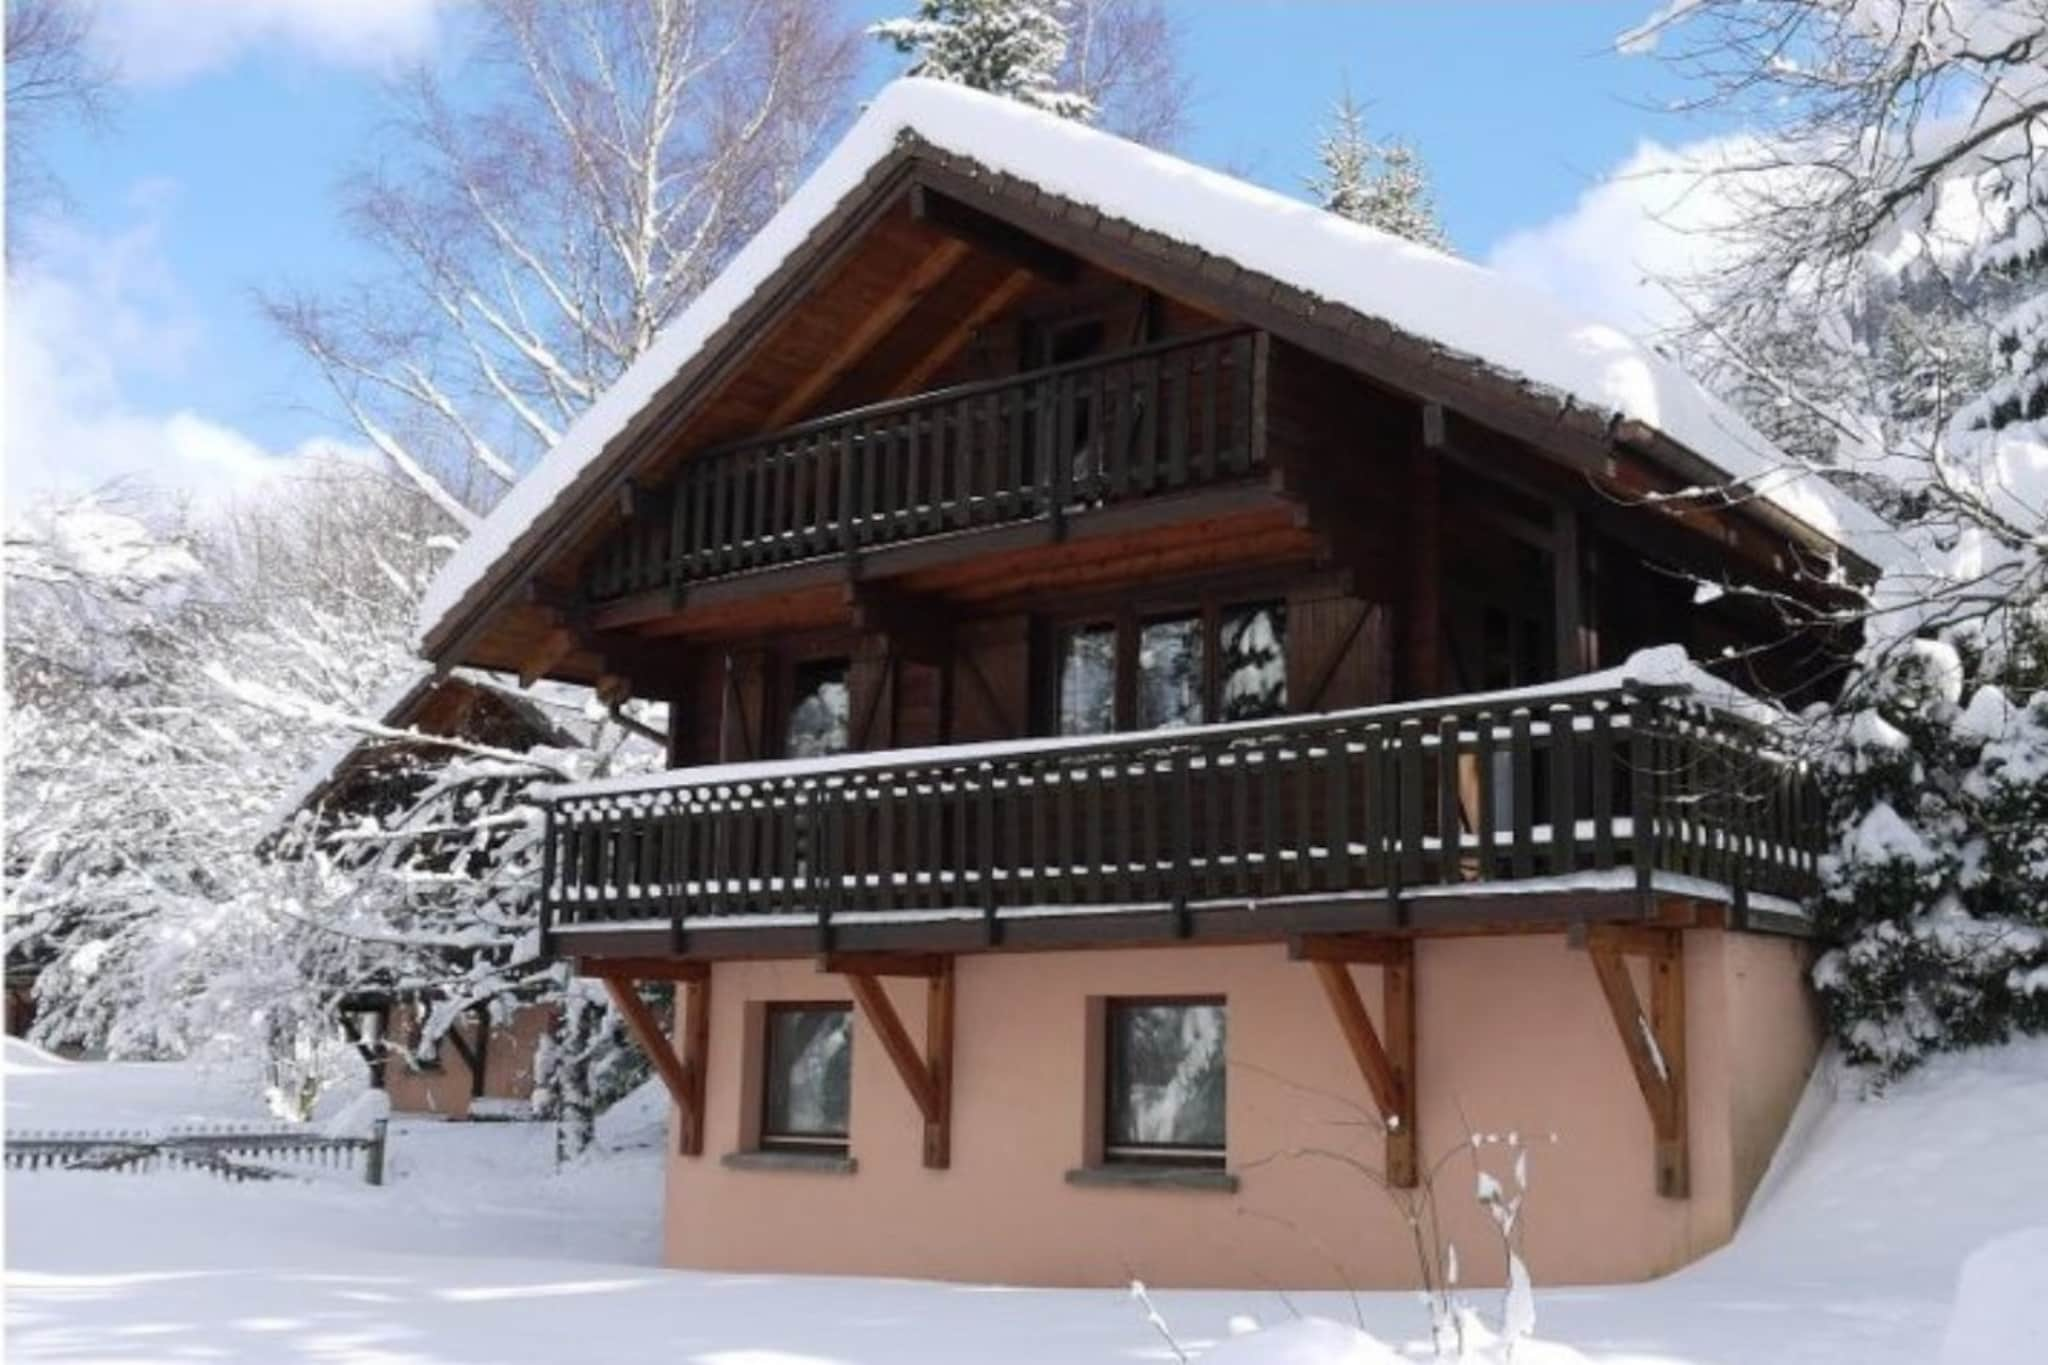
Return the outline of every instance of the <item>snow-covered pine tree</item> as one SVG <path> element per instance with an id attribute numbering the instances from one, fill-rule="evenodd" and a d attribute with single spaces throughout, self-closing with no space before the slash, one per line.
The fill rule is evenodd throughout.
<path id="1" fill-rule="evenodd" d="M 1309 192 L 1325 210 L 1356 221 L 1363 221 L 1371 198 L 1376 150 L 1367 134 L 1364 113 L 1347 86 L 1332 108 L 1331 122 L 1318 139 L 1317 156 L 1321 172 L 1304 180 Z"/>
<path id="2" fill-rule="evenodd" d="M 1407 142 L 1393 141 L 1379 145 L 1379 171 L 1370 184 L 1361 221 L 1416 242 L 1444 250 L 1448 245 L 1434 202 L 1425 167 L 1418 154 Z"/>
<path id="3" fill-rule="evenodd" d="M 1915 0 L 1872 6 L 1825 0 L 1693 0 L 1661 6 L 1625 45 L 1655 48 L 1712 103 L 1754 132 L 1707 187 L 1730 203 L 1711 289 L 1695 292 L 1712 355 L 1743 381 L 1736 396 L 1784 441 L 1789 463 L 1875 495 L 1898 528 L 1861 549 L 1884 568 L 1877 588 L 1826 624 L 1864 632 L 1864 646 L 1839 716 L 1823 724 L 1836 840 L 1819 914 L 1829 947 L 1815 973 L 1841 1045 L 1884 1077 L 1899 1074 L 1934 1052 L 2048 1027 L 2048 489 L 2048 145 L 2048 8 L 2037 1 L 1961 5 Z"/>
<path id="4" fill-rule="evenodd" d="M 1093 101 L 1078 91 L 1060 88 L 1057 78 L 1068 50 L 1067 0 L 920 0 L 915 14 L 876 23 L 869 31 L 901 53 L 916 58 L 907 74 L 962 84 L 1011 98 L 1064 117 L 1089 121 L 1096 111 Z"/>
<path id="5" fill-rule="evenodd" d="M 1324 210 L 1440 250 L 1449 247 L 1428 184 L 1427 170 L 1416 151 L 1403 141 L 1375 142 L 1368 134 L 1364 111 L 1346 87 L 1333 106 L 1329 122 L 1316 144 L 1319 172 L 1305 180 L 1306 187 Z"/>
<path id="6" fill-rule="evenodd" d="M 1848 1056 L 1883 1080 L 1902 1074 L 1935 1052 L 2000 1041 L 2016 1032 L 2048 1030 L 2048 697 L 2038 651 L 2021 660 L 2006 654 L 1996 679 L 1982 651 L 1924 639 L 1885 654 L 1858 692 L 1859 706 L 1833 719 L 1826 783 L 1837 844 L 1825 862 L 1820 927 L 1830 947 L 1814 972 L 1835 1033 Z M 2031 699 L 2018 706 L 2008 697 L 2032 688 Z"/>

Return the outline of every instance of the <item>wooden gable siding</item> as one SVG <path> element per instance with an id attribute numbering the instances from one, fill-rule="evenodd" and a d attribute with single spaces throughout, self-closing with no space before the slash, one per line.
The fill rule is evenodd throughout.
<path id="1" fill-rule="evenodd" d="M 1352 574 L 1350 602 L 1368 604 L 1381 657 L 1354 665 L 1358 690 L 1414 696 L 1439 690 L 1444 676 L 1439 566 L 1447 552 L 1437 511 L 1442 480 L 1477 466 L 1540 486 L 1556 497 L 1589 502 L 1587 482 L 1656 484 L 1644 461 L 1569 411 L 1532 423 L 1524 394 L 1496 376 L 1474 375 L 1412 341 L 1190 251 L 1103 221 L 1021 186 L 972 176 L 956 161 L 922 155 L 914 174 L 1095 262 L 1068 284 L 1033 278 L 1018 286 L 1016 262 L 967 249 L 893 205 L 870 210 L 811 285 L 765 318 L 741 356 L 729 357 L 719 383 L 643 456 L 636 480 L 652 480 L 710 440 L 750 431 L 814 380 L 819 365 L 837 366 L 810 410 L 822 411 L 885 396 L 912 371 L 928 386 L 980 377 L 1019 365 L 1025 325 L 1095 294 L 1171 336 L 1232 317 L 1275 329 L 1300 344 L 1277 341 L 1265 416 L 1277 488 L 1294 503 L 1205 513 L 1199 508 L 1115 539 L 1008 550 L 994 537 L 984 558 L 902 572 L 896 582 L 967 612 L 1014 610 L 1045 594 L 1113 590 L 1118 584 L 1257 564 L 1336 568 Z M 844 625 L 843 595 L 829 565 L 776 588 L 774 599 L 749 600 L 743 587 L 691 601 L 683 615 L 634 625 L 636 633 L 737 641 L 782 631 Z M 1680 522 L 1635 508 L 1596 505 L 1592 515 L 1687 542 L 1698 560 L 1725 563 L 1730 552 L 1789 577 L 1788 546 L 1723 509 L 1693 509 Z M 547 610 L 507 611 L 472 657 L 501 666 L 522 666 L 562 633 Z M 1421 454 L 1422 399 L 1440 392 L 1469 405 L 1477 417 L 1448 413 L 1455 440 L 1431 459 Z M 593 518 L 581 539 L 554 558 L 543 580 L 557 592 L 572 590 L 578 558 L 616 529 L 616 513 Z M 571 641 L 549 665 L 559 673 L 593 679 L 607 661 Z M 895 317 L 858 356 L 844 353 L 846 337 L 879 311 Z M 899 291 L 941 249 L 955 258 L 906 301 Z M 1361 610 L 1336 603 L 1330 612 L 1362 622 Z"/>

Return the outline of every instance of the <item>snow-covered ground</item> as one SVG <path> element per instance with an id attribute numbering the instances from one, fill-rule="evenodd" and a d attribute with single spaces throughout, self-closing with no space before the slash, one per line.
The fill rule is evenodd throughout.
<path id="1" fill-rule="evenodd" d="M 390 1184 L 377 1190 L 340 1179 L 232 1186 L 195 1174 L 10 1173 L 5 1184 L 7 1356 L 13 1360 L 460 1363 L 610 1359 L 713 1365 L 868 1365 L 883 1362 L 1171 1361 L 1174 1353 L 1125 1293 L 674 1272 L 658 1269 L 659 1109 L 645 1102 L 606 1118 L 603 1153 L 556 1174 L 542 1125 L 394 1122 Z M 1539 1338 L 1515 1358 L 1525 1365 L 1803 1365 L 2014 1365 L 2048 1358 L 2035 1331 L 2048 1280 L 2048 1041 L 1940 1061 L 1877 1103 L 1836 1098 L 1820 1083 L 1736 1245 L 1683 1273 L 1645 1286 L 1546 1289 L 1536 1265 Z M 1244 1292 L 1158 1292 L 1154 1303 L 1186 1353 L 1233 1365 L 1396 1360 L 1340 1324 L 1357 1320 L 1419 1357 L 1424 1315 L 1412 1296 Z M 185 1066 L 61 1063 L 9 1041 L 4 1082 L 9 1129 L 163 1127 L 208 1118 L 258 1119 L 259 1107 L 226 1077 Z M 1231 1341 L 1232 1318 L 1263 1320 L 1269 1331 Z M 1949 1323 L 1966 1259 L 1966 1321 Z M 1543 1205 L 1538 1187 L 1529 1217 L 1569 1217 Z"/>

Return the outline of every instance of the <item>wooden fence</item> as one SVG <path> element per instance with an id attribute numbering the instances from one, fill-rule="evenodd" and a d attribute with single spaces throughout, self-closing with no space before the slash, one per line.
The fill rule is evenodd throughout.
<path id="1" fill-rule="evenodd" d="M 293 1175 L 268 1163 L 284 1162 L 306 1167 L 353 1171 L 359 1164 L 365 1184 L 383 1184 L 388 1133 L 387 1120 L 378 1119 L 369 1137 L 329 1137 L 300 1129 L 258 1128 L 158 1133 L 144 1131 L 46 1132 L 7 1133 L 4 1145 L 4 1167 L 17 1171 L 65 1170 L 134 1173 L 172 1169 L 198 1170 L 234 1182 L 283 1178 Z"/>

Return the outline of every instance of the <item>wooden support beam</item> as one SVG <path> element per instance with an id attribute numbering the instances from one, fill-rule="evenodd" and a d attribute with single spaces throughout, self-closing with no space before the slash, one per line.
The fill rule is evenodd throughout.
<path id="1" fill-rule="evenodd" d="M 710 979 L 708 970 L 682 984 L 682 1050 L 692 1088 L 690 1104 L 684 1108 L 680 1117 L 679 1152 L 686 1156 L 699 1156 L 703 1153 L 706 1115 L 706 1074 L 709 1050 Z"/>
<path id="2" fill-rule="evenodd" d="M 764 420 L 762 428 L 771 431 L 786 426 L 804 413 L 969 254 L 968 243 L 955 238 L 941 243 L 840 339 L 830 356 L 810 370 L 806 378 L 788 392 Z"/>
<path id="3" fill-rule="evenodd" d="M 679 1111 L 678 1147 L 683 1156 L 700 1156 L 703 1146 L 705 1095 L 705 1060 L 708 1048 L 709 975 L 686 984 L 683 1002 L 682 1050 L 671 1043 L 639 994 L 634 980 L 614 975 L 604 975 L 605 986 L 628 1031 L 656 1071 Z"/>
<path id="4" fill-rule="evenodd" d="M 1391 1187 L 1413 1188 L 1419 1179 L 1416 1110 L 1415 1027 L 1412 941 L 1402 939 L 1381 939 L 1390 950 L 1381 964 L 1385 1034 L 1384 1044 L 1360 997 L 1348 963 L 1364 959 L 1344 957 L 1336 945 L 1345 941 L 1337 936 L 1308 936 L 1298 941 L 1310 952 L 1322 951 L 1323 955 L 1306 957 L 1315 970 L 1342 1033 L 1386 1126 L 1385 1178 Z"/>
<path id="5" fill-rule="evenodd" d="M 989 253 L 1011 261 L 1055 283 L 1069 283 L 1079 274 L 1080 262 L 1074 255 L 1011 223 L 922 184 L 913 184 L 909 191 L 911 217 Z"/>
<path id="6" fill-rule="evenodd" d="M 848 969 L 861 959 L 827 959 L 827 970 L 841 970 L 868 1026 L 873 1029 L 924 1120 L 923 1161 L 928 1169 L 946 1169 L 950 1163 L 950 1125 L 955 972 L 952 957 L 940 958 L 935 971 L 907 971 L 901 959 L 891 965 L 897 973 L 927 976 L 926 1037 L 922 1054 L 911 1039 L 875 971 Z"/>
<path id="7" fill-rule="evenodd" d="M 1649 1113 L 1655 1140 L 1655 1177 L 1658 1193 L 1670 1199 L 1689 1196 L 1689 1158 L 1682 935 L 1679 931 L 1596 925 L 1588 928 L 1584 944 Z M 1643 956 L 1649 968 L 1650 1008 L 1643 1010 L 1625 958 Z"/>
<path id="8" fill-rule="evenodd" d="M 1008 273 L 977 303 L 958 318 L 929 349 L 924 352 L 887 386 L 886 396 L 894 398 L 917 392 L 973 339 L 975 335 L 1027 288 L 1035 278 L 1031 271 L 1020 267 Z"/>

